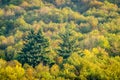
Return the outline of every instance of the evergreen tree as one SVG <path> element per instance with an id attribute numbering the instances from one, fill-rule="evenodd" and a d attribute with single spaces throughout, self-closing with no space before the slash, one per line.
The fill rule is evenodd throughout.
<path id="1" fill-rule="evenodd" d="M 67 58 L 72 54 L 70 53 L 77 52 L 81 49 L 77 46 L 79 46 L 77 42 L 78 42 L 78 38 L 74 36 L 74 32 L 73 34 L 72 29 L 69 29 L 71 28 L 67 25 L 64 33 L 59 35 L 61 36 L 60 37 L 62 41 L 63 42 L 59 43 L 60 48 L 58 50 L 57 48 L 58 54 L 58 55 L 63 57 L 65 59 Z"/>
<path id="2" fill-rule="evenodd" d="M 11 0 L 0 0 L 2 4 L 8 4 L 10 1 Z"/>
<path id="3" fill-rule="evenodd" d="M 50 52 L 46 49 L 50 46 L 49 45 L 48 39 L 46 39 L 43 35 L 41 30 L 39 30 L 36 34 L 34 30 L 32 30 L 30 31 L 28 36 L 26 36 L 25 41 L 24 47 L 22 49 L 20 54 L 17 59 L 18 59 L 18 62 L 19 60 L 22 64 L 27 63 L 32 66 L 34 67 L 40 63 L 41 62 L 43 62 L 45 65 L 47 61 L 45 61 L 49 59 L 46 57 L 46 53 Z"/>

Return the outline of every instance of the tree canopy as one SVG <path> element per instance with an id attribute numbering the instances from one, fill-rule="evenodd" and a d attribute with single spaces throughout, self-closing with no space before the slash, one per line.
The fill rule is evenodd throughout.
<path id="1" fill-rule="evenodd" d="M 119 70 L 120 64 L 120 0 L 0 0 L 0 80 L 120 80 L 120 68 Z"/>

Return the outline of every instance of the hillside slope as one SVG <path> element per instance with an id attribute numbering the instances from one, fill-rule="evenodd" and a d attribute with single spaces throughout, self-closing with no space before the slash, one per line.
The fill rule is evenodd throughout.
<path id="1" fill-rule="evenodd" d="M 98 80 L 120 80 L 120 49 L 120 0 L 0 0 L 0 79 L 3 80 L 42 80 Z"/>

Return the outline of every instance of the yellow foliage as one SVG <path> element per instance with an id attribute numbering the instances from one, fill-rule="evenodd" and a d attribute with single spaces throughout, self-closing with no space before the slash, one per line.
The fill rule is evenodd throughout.
<path id="1" fill-rule="evenodd" d="M 49 67 L 48 66 L 44 66 L 42 63 L 37 66 L 36 67 L 36 77 L 42 80 L 42 79 L 45 80 L 52 80 L 52 77 L 49 72 Z"/>
<path id="2" fill-rule="evenodd" d="M 25 8 L 25 7 L 29 7 L 29 4 L 25 1 L 20 5 Z"/>
<path id="3" fill-rule="evenodd" d="M 71 54 L 72 55 L 68 58 L 68 62 L 76 66 L 82 65 L 81 64 L 82 58 L 76 53 L 75 53 Z"/>
<path id="4" fill-rule="evenodd" d="M 13 36 L 9 36 L 7 39 L 8 45 L 14 44 L 15 41 Z"/>
<path id="5" fill-rule="evenodd" d="M 4 68 L 3 68 L 0 70 L 1 80 L 7 79 L 8 80 L 14 80 L 21 79 L 23 76 L 25 72 L 24 73 L 24 69 L 16 65 L 16 67 L 12 67 L 8 66 Z"/>
<path id="6" fill-rule="evenodd" d="M 1 8 L 0 11 L 0 16 L 3 16 L 4 12 Z"/>
<path id="7" fill-rule="evenodd" d="M 85 49 L 83 52 L 84 53 L 86 58 L 89 57 L 90 58 L 94 56 L 93 53 L 92 53 L 88 50 Z"/>
<path id="8" fill-rule="evenodd" d="M 6 45 L 7 43 L 7 38 L 4 36 L 0 36 L 0 45 Z"/>
<path id="9" fill-rule="evenodd" d="M 52 66 L 50 70 L 50 73 L 55 76 L 58 76 L 59 72 L 59 66 L 55 64 L 55 65 Z"/>
<path id="10" fill-rule="evenodd" d="M 36 78 L 33 76 L 37 75 L 35 74 L 35 70 L 34 69 L 29 67 L 30 68 L 27 68 L 25 72 L 26 78 L 30 80 L 34 80 Z"/>
<path id="11" fill-rule="evenodd" d="M 23 35 L 23 33 L 21 31 L 17 30 L 15 36 L 16 39 L 21 39 Z"/>
<path id="12" fill-rule="evenodd" d="M 57 64 L 61 64 L 63 61 L 63 57 L 57 57 L 55 60 Z"/>
<path id="13" fill-rule="evenodd" d="M 24 17 L 21 17 L 16 20 L 20 25 L 26 25 L 26 23 L 24 19 L 22 18 Z"/>
<path id="14" fill-rule="evenodd" d="M 5 67 L 7 62 L 4 60 L 0 59 L 0 68 Z"/>
<path id="15" fill-rule="evenodd" d="M 65 63 L 67 64 L 63 64 L 64 68 L 64 71 L 63 72 L 66 78 L 73 79 L 76 77 L 75 72 L 75 67 L 72 65 Z"/>
<path id="16" fill-rule="evenodd" d="M 58 6 L 59 6 L 65 3 L 65 0 L 55 0 L 55 2 L 57 5 Z"/>
<path id="17" fill-rule="evenodd" d="M 98 22 L 97 18 L 96 18 L 92 16 L 91 17 L 90 16 L 88 20 L 89 24 L 93 27 L 93 30 L 96 26 L 97 28 Z"/>
<path id="18" fill-rule="evenodd" d="M 99 57 L 102 56 L 100 57 L 107 56 L 108 56 L 108 53 L 103 49 L 99 47 L 100 48 L 94 48 L 92 49 L 92 53 L 98 57 Z"/>

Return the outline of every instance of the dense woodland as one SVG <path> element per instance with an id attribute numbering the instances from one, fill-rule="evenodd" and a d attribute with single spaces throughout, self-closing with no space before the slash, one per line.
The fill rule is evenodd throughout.
<path id="1" fill-rule="evenodd" d="M 120 80 L 120 0 L 0 0 L 0 80 Z"/>

